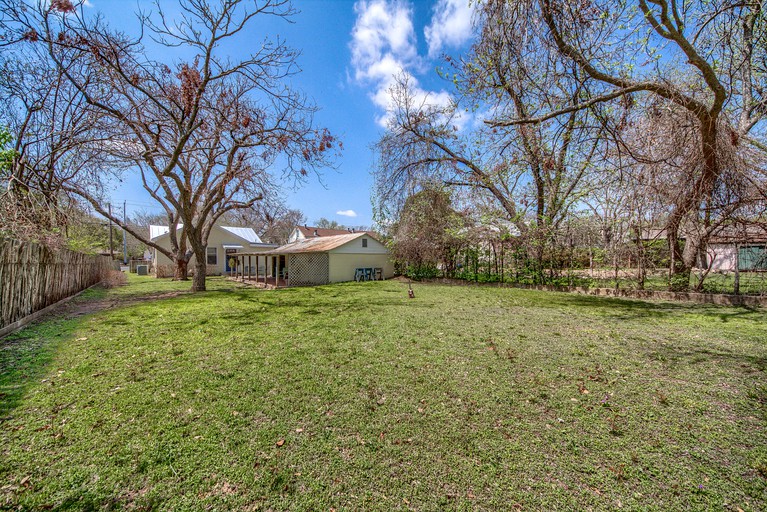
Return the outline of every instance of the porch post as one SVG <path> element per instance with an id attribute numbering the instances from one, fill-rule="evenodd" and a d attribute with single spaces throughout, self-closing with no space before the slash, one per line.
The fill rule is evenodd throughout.
<path id="1" fill-rule="evenodd" d="M 274 256 L 274 260 L 273 266 L 274 264 L 275 282 L 275 287 L 279 286 L 280 271 L 279 264 L 279 256 Z"/>
<path id="2" fill-rule="evenodd" d="M 248 279 L 250 282 L 251 278 L 251 255 L 248 255 Z"/>

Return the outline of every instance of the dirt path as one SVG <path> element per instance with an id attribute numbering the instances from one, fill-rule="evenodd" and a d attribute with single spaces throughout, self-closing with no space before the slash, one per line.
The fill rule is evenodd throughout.
<path id="1" fill-rule="evenodd" d="M 65 303 L 54 309 L 36 321 L 44 321 L 48 319 L 52 316 L 60 316 L 68 319 L 90 314 L 118 307 L 124 307 L 151 300 L 157 300 L 175 297 L 192 293 L 188 291 L 176 291 L 157 294 L 150 294 L 138 296 L 133 296 L 125 298 L 116 297 L 112 297 L 101 299 L 91 299 L 78 297 Z"/>

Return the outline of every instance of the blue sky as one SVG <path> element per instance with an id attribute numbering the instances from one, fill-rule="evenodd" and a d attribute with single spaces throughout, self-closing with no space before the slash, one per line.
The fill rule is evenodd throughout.
<path id="1" fill-rule="evenodd" d="M 297 190 L 285 189 L 286 204 L 304 212 L 310 224 L 323 217 L 350 225 L 372 225 L 371 190 L 371 174 L 374 158 L 371 147 L 383 131 L 388 100 L 386 94 L 392 75 L 402 69 L 413 76 L 420 92 L 435 102 L 448 102 L 451 85 L 438 77 L 434 70 L 442 64 L 442 53 L 456 54 L 467 49 L 472 40 L 471 11 L 467 0 L 398 1 L 390 0 L 361 0 L 356 2 L 340 0 L 298 0 L 293 5 L 300 11 L 290 24 L 281 19 L 269 18 L 256 23 L 239 39 L 238 50 L 246 51 L 249 43 L 257 44 L 266 36 L 284 38 L 289 45 L 302 52 L 298 62 L 303 71 L 292 79 L 293 86 L 305 92 L 321 109 L 316 118 L 317 125 L 327 127 L 343 141 L 344 149 L 336 170 L 323 171 L 322 184 L 315 178 Z M 137 3 L 107 0 L 88 0 L 89 9 L 102 11 L 110 23 L 126 31 L 136 28 L 131 14 L 139 7 L 150 8 L 151 4 L 143 0 Z M 128 202 L 128 211 L 157 209 L 135 179 L 127 182 L 112 193 L 113 203 L 121 205 L 124 200 Z M 175 1 L 162 0 L 162 5 L 172 12 Z"/>

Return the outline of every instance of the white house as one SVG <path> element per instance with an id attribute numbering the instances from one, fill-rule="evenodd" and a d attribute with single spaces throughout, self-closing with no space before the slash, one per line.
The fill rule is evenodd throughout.
<path id="1" fill-rule="evenodd" d="M 211 230 L 208 240 L 206 260 L 208 276 L 232 272 L 236 260 L 233 256 L 236 252 L 248 251 L 268 250 L 276 247 L 276 244 L 263 243 L 260 238 L 252 228 L 221 226 L 216 225 Z M 173 261 L 156 249 L 152 249 L 152 266 L 157 277 L 169 277 L 174 275 L 175 269 Z M 150 225 L 150 239 L 162 247 L 170 248 L 169 226 Z M 193 255 L 189 263 L 190 272 L 194 270 L 195 258 Z M 178 225 L 179 235 L 182 226 Z"/>

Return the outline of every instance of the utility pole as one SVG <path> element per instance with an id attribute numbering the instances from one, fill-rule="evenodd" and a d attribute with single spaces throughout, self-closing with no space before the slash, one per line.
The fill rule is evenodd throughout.
<path id="1" fill-rule="evenodd" d="M 111 203 L 108 203 L 109 217 L 109 234 L 110 254 L 110 258 L 114 258 L 113 240 L 112 225 L 112 220 L 111 218 L 112 214 Z"/>
<path id="2" fill-rule="evenodd" d="M 123 228 L 123 264 L 126 265 L 128 264 L 127 245 L 127 241 L 126 232 L 125 228 Z M 126 206 L 126 201 L 124 201 L 123 208 L 123 225 L 127 225 Z"/>

